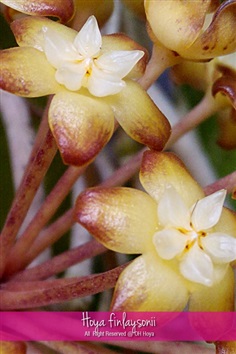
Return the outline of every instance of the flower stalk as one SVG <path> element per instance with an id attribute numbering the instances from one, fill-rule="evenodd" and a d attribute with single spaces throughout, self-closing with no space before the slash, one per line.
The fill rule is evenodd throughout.
<path id="1" fill-rule="evenodd" d="M 8 255 L 13 245 L 18 232 L 39 186 L 41 183 L 57 151 L 57 146 L 49 128 L 41 141 L 40 145 L 36 139 L 36 144 L 39 145 L 38 149 L 33 155 L 23 177 L 15 198 L 0 236 L 1 241 L 0 246 L 1 259 L 0 274 L 2 275 L 4 271 Z"/>
<path id="2" fill-rule="evenodd" d="M 47 197 L 41 207 L 32 220 L 11 251 L 9 257 L 7 264 L 7 270 L 4 276 L 8 277 L 14 273 L 24 268 L 27 264 L 27 257 L 25 257 L 32 244 L 39 233 L 54 214 L 64 199 L 70 191 L 72 187 L 75 182 L 84 171 L 86 167 L 76 167 L 70 166 L 64 174 L 58 181 L 56 185 L 51 192 Z M 18 261 L 16 264 L 15 260 L 17 256 Z"/>

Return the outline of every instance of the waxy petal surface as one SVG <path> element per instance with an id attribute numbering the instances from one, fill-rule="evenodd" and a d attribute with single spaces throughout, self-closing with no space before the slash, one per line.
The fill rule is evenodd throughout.
<path id="1" fill-rule="evenodd" d="M 98 102 L 92 98 L 66 91 L 63 91 L 55 96 L 51 103 L 49 111 L 49 123 L 63 159 L 66 164 L 79 165 L 85 164 L 92 160 L 100 151 L 110 138 L 113 132 L 114 126 L 114 122 L 113 113 L 109 106 L 102 102 Z"/>
<path id="2" fill-rule="evenodd" d="M 180 233 L 178 230 L 174 229 L 164 229 L 154 234 L 153 241 L 157 252 L 161 258 L 168 260 L 172 259 L 182 252 L 186 246 L 187 240 L 186 236 Z"/>
<path id="3" fill-rule="evenodd" d="M 202 286 L 204 285 L 193 284 L 193 288 L 191 294 L 189 305 L 189 311 L 209 312 L 212 311 L 222 312 L 229 311 L 234 311 L 234 276 L 232 268 L 228 267 L 228 268 L 224 276 L 224 282 L 218 282 L 214 284 L 210 287 Z"/>
<path id="4" fill-rule="evenodd" d="M 157 213 L 158 211 L 158 220 L 162 226 L 167 228 L 169 227 L 184 228 L 189 231 L 190 227 L 190 212 L 186 205 L 181 197 L 174 188 L 170 185 L 164 192 L 158 204 Z"/>
<path id="5" fill-rule="evenodd" d="M 236 238 L 233 237 L 226 234 L 220 233 L 213 233 L 202 239 L 201 242 L 203 246 L 205 251 L 210 255 L 213 260 L 214 261 L 220 263 L 229 263 L 234 260 L 236 259 Z"/>
<path id="6" fill-rule="evenodd" d="M 226 96 L 229 100 L 229 106 L 231 103 L 234 108 L 236 111 L 236 76 L 233 77 L 229 76 L 223 76 L 216 80 L 212 86 L 212 92 L 213 96 L 217 97 L 217 94 L 221 93 L 222 95 Z"/>
<path id="7" fill-rule="evenodd" d="M 105 72 L 107 72 L 116 75 L 121 78 L 125 77 L 132 69 L 141 58 L 143 57 L 144 53 L 143 51 L 134 50 L 132 51 L 119 51 L 115 50 L 117 51 L 112 51 L 105 53 L 98 58 L 95 63 L 97 67 Z"/>
<path id="8" fill-rule="evenodd" d="M 204 194 L 201 188 L 191 176 L 182 162 L 177 156 L 171 153 L 164 153 L 150 150 L 152 151 L 144 151 L 140 173 L 140 180 L 145 190 L 158 202 L 166 189 L 171 186 L 175 188 L 178 193 L 182 198 L 187 207 L 191 207 L 197 200 L 203 198 Z"/>
<path id="9" fill-rule="evenodd" d="M 146 49 L 128 37 L 124 34 L 120 33 L 110 35 L 106 35 L 102 37 L 103 42 L 102 46 L 101 53 L 104 53 L 114 51 L 129 51 L 138 50 L 144 52 L 144 53 L 143 57 L 139 60 L 132 70 L 128 73 L 127 78 L 132 78 L 132 79 L 141 77 L 144 74 L 148 60 L 148 53 Z"/>
<path id="10" fill-rule="evenodd" d="M 38 97 L 56 93 L 60 91 L 63 88 L 55 81 L 55 70 L 48 62 L 44 54 L 41 52 L 33 48 L 17 48 L 2 50 L 0 54 L 1 69 L 0 74 L 0 87 L 6 91 L 25 97 Z"/>
<path id="11" fill-rule="evenodd" d="M 74 4 L 73 0 L 37 0 L 39 1 L 31 0 L 1 0 L 1 4 L 2 3 L 20 12 L 30 15 L 47 16 L 51 16 L 59 18 L 61 22 L 65 23 L 69 21 L 74 13 Z"/>
<path id="12" fill-rule="evenodd" d="M 213 264 L 209 256 L 199 248 L 196 243 L 185 255 L 183 259 L 180 264 L 180 270 L 183 276 L 190 281 L 202 284 L 206 286 L 211 286 L 213 283 Z"/>
<path id="13" fill-rule="evenodd" d="M 236 238 L 236 213 L 224 207 L 222 210 L 222 213 L 220 218 L 217 224 L 214 228 L 215 232 L 223 233 L 227 234 Z"/>
<path id="14" fill-rule="evenodd" d="M 81 88 L 84 77 L 86 73 L 86 67 L 84 63 L 84 62 L 79 63 L 75 63 L 65 62 L 56 72 L 55 77 L 58 82 L 59 83 L 65 86 L 68 90 L 73 91 L 77 91 Z"/>
<path id="15" fill-rule="evenodd" d="M 191 219 L 194 229 L 197 231 L 210 229 L 217 224 L 219 220 L 221 215 L 224 202 L 226 195 L 226 190 L 220 190 L 212 194 L 201 199 L 194 205 L 191 217 Z"/>
<path id="16" fill-rule="evenodd" d="M 209 27 L 201 35 L 193 44 L 191 47 L 179 52 L 180 55 L 186 58 L 193 59 L 210 59 L 219 56 L 229 54 L 235 51 L 236 47 L 236 0 L 229 0 L 223 2 L 216 12 Z"/>
<path id="17" fill-rule="evenodd" d="M 148 95 L 145 90 L 142 89 L 140 85 L 132 81 L 126 81 L 126 87 L 118 94 L 114 96 L 110 96 L 106 97 L 106 102 L 110 104 L 114 112 L 115 117 L 126 132 L 129 135 L 135 140 L 154 149 L 161 150 L 163 149 L 170 135 L 170 124 L 166 118 L 156 106 Z"/>
<path id="18" fill-rule="evenodd" d="M 159 1 L 146 0 L 145 4 L 147 17 L 148 21 L 155 36 L 163 45 L 170 49 L 175 51 L 184 58 L 192 60 L 207 60 L 221 55 L 225 55 L 234 52 L 236 47 L 236 32 L 235 28 L 236 14 L 236 2 L 233 0 L 224 1 L 216 11 L 209 26 L 205 30 L 205 18 L 211 4 L 211 0 L 201 0 L 192 2 L 177 0 L 167 1 L 163 0 Z"/>
<path id="19" fill-rule="evenodd" d="M 118 252 L 131 254 L 132 253 L 141 253 L 148 249 L 152 248 L 152 237 L 157 229 L 157 225 L 156 204 L 151 197 L 141 191 L 129 188 L 118 188 L 96 188 L 87 190 L 78 197 L 75 209 L 75 218 L 81 224 L 103 244 L 110 249 Z"/>
<path id="20" fill-rule="evenodd" d="M 112 306 L 112 311 L 182 311 L 186 305 L 188 300 L 188 292 L 185 286 L 185 283 L 180 275 L 174 271 L 158 258 L 155 254 L 149 253 L 149 254 L 138 257 L 123 271 L 118 280 L 113 297 Z"/>
<path id="21" fill-rule="evenodd" d="M 17 42 L 19 46 L 23 47 L 24 46 L 30 46 L 42 51 L 44 50 L 45 40 L 43 28 L 49 29 L 57 33 L 57 35 L 61 37 L 66 41 L 73 42 L 76 36 L 77 32 L 70 28 L 56 22 L 50 20 L 46 18 L 36 17 L 26 17 L 16 20 L 11 24 L 11 28 Z"/>
<path id="22" fill-rule="evenodd" d="M 83 57 L 79 56 L 74 47 L 72 42 L 67 41 L 67 40 L 62 37 L 55 31 L 50 28 L 44 26 L 42 29 L 44 33 L 44 51 L 46 56 L 48 60 L 54 67 L 54 68 L 58 68 L 66 61 L 72 61 L 81 60 L 82 58 Z"/>
<path id="23" fill-rule="evenodd" d="M 89 18 L 76 36 L 74 42 L 74 44 L 76 48 L 81 55 L 85 57 L 90 57 L 95 55 L 100 51 L 102 44 L 102 39 L 98 25 L 95 17 L 94 16 L 90 16 Z"/>
<path id="24" fill-rule="evenodd" d="M 98 69 L 94 64 L 93 66 L 91 75 L 84 79 L 83 85 L 88 88 L 89 92 L 93 95 L 97 97 L 105 97 L 119 93 L 125 86 L 126 85 L 124 81 L 120 79 L 117 75 L 111 74 L 108 72 L 102 72 L 104 71 Z"/>
<path id="25" fill-rule="evenodd" d="M 145 9 L 148 21 L 156 38 L 165 46 L 172 50 L 179 52 L 180 48 L 190 47 L 192 43 L 196 40 L 203 26 L 205 20 L 205 16 L 212 0 L 185 1 L 177 0 L 167 0 L 169 1 L 161 0 L 159 1 L 147 0 L 145 2 Z"/>

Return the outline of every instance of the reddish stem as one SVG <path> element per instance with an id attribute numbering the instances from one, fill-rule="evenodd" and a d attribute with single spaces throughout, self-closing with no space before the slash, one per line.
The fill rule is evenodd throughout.
<path id="1" fill-rule="evenodd" d="M 236 184 L 236 171 L 235 171 L 230 174 L 205 187 L 204 190 L 207 196 L 221 189 L 226 189 L 228 193 L 229 193 L 233 192 Z"/>
<path id="2" fill-rule="evenodd" d="M 141 86 L 146 90 L 155 82 L 166 69 L 172 66 L 181 62 L 182 58 L 174 53 L 174 52 L 164 47 L 157 45 L 159 44 L 154 44 L 153 47 L 152 51 L 152 55 L 146 67 L 146 69 L 144 74 L 138 81 Z"/>
<path id="3" fill-rule="evenodd" d="M 26 259 L 25 260 L 25 255 L 30 248 L 31 245 L 42 229 L 54 214 L 64 199 L 70 191 L 73 185 L 78 178 L 84 171 L 86 167 L 76 167 L 70 166 L 64 174 L 59 180 L 56 185 L 51 192 L 47 197 L 40 209 L 36 214 L 22 235 L 18 240 L 15 245 L 11 251 L 8 262 L 7 261 L 5 276 L 9 276 L 14 273 L 24 268 L 28 263 Z M 15 262 L 16 257 L 18 261 Z"/>
<path id="4" fill-rule="evenodd" d="M 173 126 L 172 133 L 168 142 L 165 148 L 166 149 L 173 145 L 178 139 L 191 130 L 192 130 L 205 120 L 211 116 L 216 113 L 219 108 L 217 101 L 213 98 L 210 92 L 207 92 L 201 101 L 190 111 L 176 124 Z"/>
<path id="5" fill-rule="evenodd" d="M 10 281 L 30 281 L 41 280 L 46 279 L 60 272 L 65 270 L 69 267 L 79 263 L 86 259 L 94 257 L 107 251 L 107 249 L 101 244 L 95 240 L 92 240 L 84 244 L 75 248 L 65 252 L 39 265 L 25 270 L 15 275 Z"/>
<path id="6" fill-rule="evenodd" d="M 48 129 L 37 150 L 30 160 L 28 167 L 25 172 L 20 186 L 17 192 L 1 234 L 0 237 L 0 251 L 1 257 L 0 272 L 0 276 L 3 274 L 9 253 L 13 245 L 19 229 L 20 228 L 30 206 L 39 186 L 43 179 L 57 151 L 57 146 L 50 130 Z"/>
<path id="7" fill-rule="evenodd" d="M 127 265 L 126 264 L 100 274 L 95 274 L 80 278 L 68 278 L 44 281 L 22 282 L 9 282 L 4 285 L 0 291 L 0 310 L 8 310 L 34 308 L 59 303 L 77 298 L 83 297 L 101 292 L 114 287 L 120 274 Z"/>
<path id="8" fill-rule="evenodd" d="M 34 242 L 26 254 L 24 260 L 26 266 L 42 252 L 53 244 L 58 240 L 70 229 L 74 222 L 73 215 L 73 208 L 71 208 L 54 222 L 49 226 L 43 230 Z"/>

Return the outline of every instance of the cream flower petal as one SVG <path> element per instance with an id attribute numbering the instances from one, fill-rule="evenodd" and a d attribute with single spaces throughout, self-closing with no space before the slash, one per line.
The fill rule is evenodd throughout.
<path id="1" fill-rule="evenodd" d="M 86 73 L 86 67 L 84 62 L 78 63 L 67 63 L 65 62 L 56 72 L 56 76 L 55 74 L 56 79 L 59 83 L 64 85 L 68 90 L 75 91 L 79 90 L 81 88 L 83 79 Z"/>
<path id="2" fill-rule="evenodd" d="M 185 235 L 181 234 L 178 230 L 174 229 L 164 229 L 154 234 L 153 241 L 154 244 L 157 252 L 159 256 L 163 259 L 169 260 L 172 259 L 183 251 L 186 245 L 186 243 L 187 239 Z"/>
<path id="3" fill-rule="evenodd" d="M 144 53 L 145 52 L 137 50 L 127 51 L 119 51 L 115 50 L 117 51 L 112 51 L 105 53 L 98 58 L 95 62 L 97 67 L 105 72 L 111 73 L 118 76 L 119 78 L 123 78 L 124 77 L 129 73 L 139 60 L 143 57 Z"/>
<path id="4" fill-rule="evenodd" d="M 110 104 L 114 112 L 115 117 L 126 132 L 129 135 L 135 140 L 152 148 L 159 150 L 163 149 L 170 135 L 170 124 L 166 118 L 159 110 L 144 90 L 136 82 L 126 80 L 126 85 L 121 92 L 114 96 L 106 96 L 106 102 Z"/>
<path id="5" fill-rule="evenodd" d="M 213 16 L 212 21 L 208 28 L 203 32 L 189 48 L 184 48 L 178 51 L 180 55 L 186 58 L 193 59 L 210 59 L 222 55 L 231 54 L 229 53 L 235 52 L 236 44 L 236 33 L 235 29 L 236 13 L 236 2 L 233 0 L 223 1 Z"/>
<path id="6" fill-rule="evenodd" d="M 143 156 L 140 173 L 140 180 L 145 190 L 157 201 L 159 201 L 163 193 L 169 186 L 173 186 L 183 200 L 187 207 L 191 207 L 196 201 L 204 196 L 203 190 L 191 176 L 180 159 L 175 155 L 171 153 L 165 153 L 154 151 L 146 151 Z"/>
<path id="7" fill-rule="evenodd" d="M 1 0 L 1 4 L 2 3 L 20 12 L 25 13 L 31 15 L 46 16 L 50 16 L 57 17 L 64 23 L 68 22 L 74 13 L 74 5 L 73 0 L 41 0 L 37 1 L 27 0 Z"/>
<path id="8" fill-rule="evenodd" d="M 181 197 L 174 188 L 170 184 L 164 192 L 158 204 L 157 212 L 158 214 L 158 220 L 162 226 L 169 227 L 181 227 L 189 230 L 190 226 L 190 212 L 183 201 Z"/>
<path id="9" fill-rule="evenodd" d="M 200 200 L 194 205 L 193 210 L 191 217 L 191 221 L 195 230 L 198 231 L 202 230 L 206 230 L 216 225 L 220 218 L 226 194 L 226 190 L 222 189 Z"/>
<path id="10" fill-rule="evenodd" d="M 97 97 L 105 97 L 109 95 L 113 95 L 119 93 L 126 85 L 124 81 L 122 80 L 116 75 L 104 72 L 103 71 L 98 69 L 95 65 L 93 65 L 91 74 L 87 79 L 87 83 L 84 79 L 83 85 L 88 88 L 89 92 L 93 95 Z"/>
<path id="11" fill-rule="evenodd" d="M 113 297 L 112 306 L 112 311 L 182 311 L 186 305 L 188 300 L 188 292 L 186 288 L 185 283 L 180 275 L 167 266 L 166 266 L 164 261 L 159 260 L 155 254 L 150 253 L 137 258 L 123 271 L 118 280 Z"/>
<path id="12" fill-rule="evenodd" d="M 55 96 L 54 97 L 50 105 L 49 114 L 49 124 L 58 146 L 63 159 L 65 163 L 79 166 L 87 163 L 94 159 L 95 157 L 109 140 L 113 132 L 114 126 L 114 118 L 113 113 L 109 106 L 105 103 L 99 102 L 93 98 L 67 91 L 63 91 Z"/>
<path id="13" fill-rule="evenodd" d="M 115 51 L 119 50 L 120 51 L 135 51 L 137 50 L 143 52 L 144 54 L 142 57 L 133 68 L 127 75 L 127 78 L 135 79 L 139 78 L 144 74 L 148 59 L 148 53 L 146 49 L 138 44 L 138 43 L 134 41 L 123 33 L 117 33 L 114 35 L 106 35 L 102 37 L 102 46 L 101 53 L 102 55 L 107 52 Z"/>
<path id="14" fill-rule="evenodd" d="M 1 73 L 0 88 L 12 93 L 25 97 L 38 97 L 55 93 L 60 91 L 63 88 L 55 81 L 55 70 L 47 61 L 43 53 L 33 48 L 27 47 L 21 48 L 17 47 L 12 49 L 2 50 L 0 53 Z"/>
<path id="15" fill-rule="evenodd" d="M 66 40 L 53 30 L 44 26 L 42 29 L 44 33 L 45 41 L 44 47 L 44 51 L 48 60 L 55 68 L 59 68 L 62 63 L 66 61 L 70 61 L 81 60 L 82 58 L 83 57 L 79 56 L 74 47 L 72 43 Z"/>
<path id="16" fill-rule="evenodd" d="M 98 240 L 108 248 L 123 253 L 141 253 L 148 249 L 153 248 L 152 241 L 152 237 L 157 228 L 156 204 L 150 196 L 143 192 L 138 190 L 122 187 L 124 188 L 96 188 L 87 190 L 79 196 L 76 203 L 75 212 L 76 220 L 89 230 Z"/>
<path id="17" fill-rule="evenodd" d="M 215 261 L 214 265 L 213 280 L 213 284 L 217 283 L 223 280 L 224 277 L 227 272 L 229 267 L 230 267 L 229 263 L 216 263 Z M 210 258 L 214 261 L 212 257 Z"/>
<path id="18" fill-rule="evenodd" d="M 207 253 L 211 256 L 212 260 L 221 263 L 229 263 L 234 260 L 236 259 L 236 238 L 233 237 L 226 234 L 220 233 L 212 233 L 206 237 L 201 239 L 201 242 L 204 249 Z"/>
<path id="19" fill-rule="evenodd" d="M 209 7 L 211 0 L 185 1 L 177 0 L 161 1 L 145 0 L 145 7 L 147 19 L 156 38 L 165 46 L 172 50 L 178 51 L 183 48 L 189 48 L 196 39 L 202 29 L 207 11 Z"/>
<path id="20" fill-rule="evenodd" d="M 97 22 L 96 18 L 94 16 L 90 16 L 75 38 L 74 43 L 75 46 L 78 51 L 82 56 L 86 57 L 90 57 L 95 55 L 100 51 L 102 43 L 102 39 L 100 31 Z"/>
<path id="21" fill-rule="evenodd" d="M 21 18 L 11 23 L 11 28 L 13 32 L 17 42 L 19 46 L 23 47 L 24 46 L 28 47 L 29 46 L 33 47 L 41 51 L 44 51 L 45 40 L 44 33 L 42 30 L 43 27 L 50 29 L 58 34 L 62 38 L 67 41 L 72 43 L 77 33 L 76 31 L 72 29 L 57 22 L 41 17 L 35 17 L 26 16 L 28 17 Z"/>
<path id="22" fill-rule="evenodd" d="M 223 280 L 214 284 L 210 287 L 205 287 L 207 286 L 197 284 L 193 284 L 193 288 L 191 292 L 190 300 L 189 305 L 189 312 L 195 311 L 204 312 L 219 311 L 217 312 L 234 311 L 234 276 L 232 268 L 229 266 L 224 276 Z"/>
<path id="23" fill-rule="evenodd" d="M 222 210 L 222 213 L 220 218 L 214 229 L 216 232 L 225 233 L 234 237 L 236 237 L 236 213 L 224 207 Z"/>
<path id="24" fill-rule="evenodd" d="M 180 271 L 183 276 L 190 281 L 202 284 L 206 286 L 211 286 L 213 282 L 213 264 L 209 256 L 203 251 L 199 248 L 196 243 L 185 255 L 183 259 L 180 263 Z"/>

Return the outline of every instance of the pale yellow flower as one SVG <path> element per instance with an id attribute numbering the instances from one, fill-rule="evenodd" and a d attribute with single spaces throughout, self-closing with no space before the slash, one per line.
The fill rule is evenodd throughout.
<path id="1" fill-rule="evenodd" d="M 3 11 L 6 17 L 10 22 L 13 20 L 23 16 L 23 15 L 40 16 L 49 16 L 57 18 L 63 23 L 67 22 L 71 19 L 74 14 L 75 9 L 73 0 L 40 0 L 36 1 L 28 0 L 1 0 L 1 3 L 6 6 Z"/>
<path id="2" fill-rule="evenodd" d="M 75 218 L 80 223 L 104 245 L 108 248 L 117 252 L 140 255 L 125 268 L 119 278 L 115 290 L 112 303 L 112 310 L 121 311 L 182 311 L 188 303 L 190 311 L 229 311 L 233 309 L 234 303 L 234 276 L 230 263 L 236 259 L 236 214 L 223 207 L 226 192 L 222 190 L 208 196 L 204 196 L 203 190 L 190 175 L 183 164 L 174 154 L 151 151 L 145 151 L 141 167 L 140 180 L 147 193 L 134 189 L 122 187 L 118 188 L 97 188 L 89 189 L 81 194 L 78 198 L 75 209 Z"/>
<path id="3" fill-rule="evenodd" d="M 49 124 L 65 163 L 76 165 L 82 165 L 91 161 L 111 138 L 114 128 L 115 118 L 128 134 L 134 139 L 155 149 L 162 149 L 170 135 L 170 126 L 168 121 L 155 105 L 144 90 L 133 80 L 140 77 L 145 70 L 147 59 L 146 50 L 128 37 L 122 34 L 117 34 L 101 36 L 95 17 L 91 16 L 79 32 L 48 19 L 40 17 L 27 17 L 14 21 L 11 26 L 20 48 L 13 48 L 1 51 L 0 56 L 1 65 L 0 80 L 0 87 L 5 90 L 24 97 L 37 97 L 46 95 L 55 94 L 49 107 Z"/>
<path id="4" fill-rule="evenodd" d="M 223 2 L 212 0 L 185 1 L 179 0 L 161 0 L 157 1 L 153 0 L 145 0 L 144 2 L 147 19 L 150 29 L 151 38 L 155 45 L 164 47 L 176 55 L 189 60 L 199 61 L 208 60 L 221 55 L 225 55 L 234 52 L 236 48 L 236 2 L 233 0 L 223 1 Z"/>

